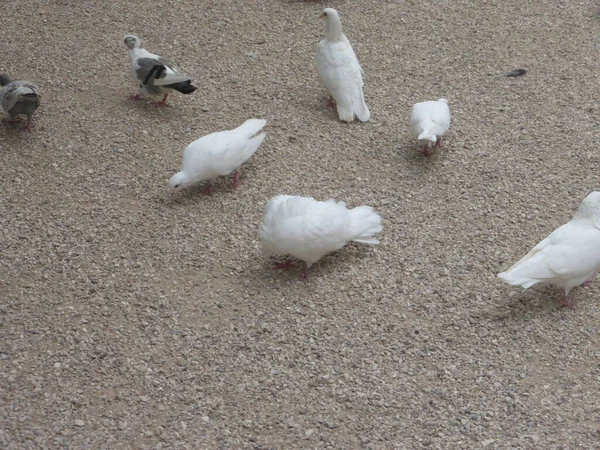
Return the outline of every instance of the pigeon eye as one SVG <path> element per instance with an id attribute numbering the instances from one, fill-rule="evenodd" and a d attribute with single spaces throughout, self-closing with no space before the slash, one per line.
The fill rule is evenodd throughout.
<path id="1" fill-rule="evenodd" d="M 179 184 L 178 184 L 173 187 L 177 188 L 181 185 Z"/>

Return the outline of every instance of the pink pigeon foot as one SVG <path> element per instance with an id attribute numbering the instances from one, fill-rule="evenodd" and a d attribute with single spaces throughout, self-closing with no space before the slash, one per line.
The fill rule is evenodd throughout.
<path id="1" fill-rule="evenodd" d="M 238 171 L 237 170 L 234 174 L 233 184 L 232 188 L 235 192 L 238 188 L 240 184 L 240 172 Z"/>
<path id="2" fill-rule="evenodd" d="M 441 144 L 442 138 L 440 138 L 442 137 L 438 138 L 435 144 L 434 148 L 438 149 L 441 148 Z"/>
<path id="3" fill-rule="evenodd" d="M 142 98 L 139 94 L 134 94 L 136 95 L 132 95 L 127 98 L 130 100 L 138 101 L 143 99 Z"/>
<path id="4" fill-rule="evenodd" d="M 160 102 L 156 102 L 155 105 L 159 107 L 165 107 L 169 105 L 166 102 L 167 98 L 169 94 L 167 94 L 169 93 L 165 94 L 163 98 Z"/>
<path id="5" fill-rule="evenodd" d="M 307 281 L 309 277 L 308 269 L 306 266 L 305 268 L 301 273 L 299 279 L 303 281 Z"/>
<path id="6" fill-rule="evenodd" d="M 215 187 L 211 184 L 210 183 L 200 192 L 202 193 L 210 196 L 214 191 L 215 193 Z"/>
<path id="7" fill-rule="evenodd" d="M 272 269 L 273 270 L 288 270 L 294 267 L 294 262 L 288 259 L 288 260 L 278 264 L 275 264 Z"/>
<path id="8" fill-rule="evenodd" d="M 429 157 L 431 154 L 428 144 L 425 144 L 422 150 L 425 157 Z"/>
<path id="9" fill-rule="evenodd" d="M 584 286 L 589 287 L 592 285 L 592 280 L 590 279 L 591 280 L 587 280 L 584 282 Z"/>
<path id="10" fill-rule="evenodd" d="M 571 309 L 571 310 L 575 310 L 576 309 L 576 305 L 567 297 L 565 296 L 560 304 L 561 307 L 567 307 Z"/>
<path id="11" fill-rule="evenodd" d="M 27 120 L 26 124 L 24 128 L 26 130 L 29 132 L 31 132 L 32 127 L 33 129 L 33 125 L 31 121 L 32 120 Z"/>
<path id="12" fill-rule="evenodd" d="M 337 107 L 337 105 L 334 99 L 330 95 L 330 97 L 327 104 L 326 103 L 326 108 L 332 111 L 335 111 Z"/>

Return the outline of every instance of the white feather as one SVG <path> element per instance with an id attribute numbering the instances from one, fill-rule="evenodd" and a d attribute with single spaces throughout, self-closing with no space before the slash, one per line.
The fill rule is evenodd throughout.
<path id="1" fill-rule="evenodd" d="M 232 130 L 217 132 L 201 137 L 187 146 L 183 152 L 182 169 L 170 179 L 170 188 L 179 190 L 205 180 L 211 180 L 234 172 L 255 153 L 265 138 L 265 133 L 257 134 L 266 124 L 266 120 L 258 119 L 249 119 L 240 126 Z"/>
<path id="2" fill-rule="evenodd" d="M 412 132 L 419 141 L 435 142 L 445 134 L 449 128 L 450 124 L 450 112 L 447 100 L 443 98 L 436 101 L 428 101 L 415 104 L 412 109 L 410 122 L 411 121 Z"/>
<path id="3" fill-rule="evenodd" d="M 600 267 L 600 192 L 592 192 L 582 202 L 576 215 L 566 224 L 558 228 L 533 248 L 528 254 L 507 270 L 499 274 L 499 278 L 511 285 L 519 285 L 526 289 L 538 283 L 551 283 L 564 289 L 566 297 L 572 288 L 581 284 L 590 279 Z"/>
<path id="4" fill-rule="evenodd" d="M 371 207 L 365 206 L 348 209 L 344 202 L 337 202 L 332 199 L 325 202 L 315 200 L 308 197 L 281 195 L 270 200 L 265 209 L 260 235 L 261 246 L 264 254 L 269 255 L 291 255 L 304 261 L 308 268 L 328 252 L 340 249 L 349 241 L 353 241 L 371 244 L 379 244 L 378 240 L 372 236 L 382 231 L 381 218 Z"/>
<path id="5" fill-rule="evenodd" d="M 336 102 L 339 119 L 348 122 L 353 122 L 355 114 L 362 122 L 370 120 L 370 112 L 364 100 L 362 70 L 350 43 L 346 36 L 342 32 L 341 23 L 337 11 L 327 7 L 321 15 L 325 17 L 326 25 L 326 37 L 319 42 L 316 57 L 316 63 L 319 75 L 329 94 Z"/>

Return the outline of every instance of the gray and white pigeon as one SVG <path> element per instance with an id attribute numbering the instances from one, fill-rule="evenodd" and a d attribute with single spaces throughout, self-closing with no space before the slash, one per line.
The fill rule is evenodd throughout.
<path id="1" fill-rule="evenodd" d="M 165 106 L 167 97 L 171 92 L 176 91 L 185 94 L 192 94 L 197 88 L 191 84 L 192 78 L 184 74 L 168 61 L 160 56 L 149 52 L 141 47 L 142 41 L 134 35 L 126 35 L 124 41 L 129 53 L 132 74 L 134 81 L 140 88 L 140 92 L 129 99 L 137 100 L 141 99 L 140 93 L 145 95 L 163 95 L 162 101 L 158 102 L 158 105 Z"/>
<path id="2" fill-rule="evenodd" d="M 374 245 L 380 243 L 373 235 L 382 231 L 381 218 L 370 206 L 360 206 L 349 210 L 344 202 L 337 202 L 332 199 L 325 202 L 308 197 L 281 195 L 271 199 L 266 206 L 260 233 L 261 250 L 266 256 L 283 255 L 291 255 L 305 262 L 306 266 L 302 274 L 303 279 L 308 278 L 308 269 L 323 256 L 332 251 L 340 249 L 351 241 Z M 287 269 L 293 266 L 293 261 L 288 260 L 276 266 L 272 269 Z"/>
<path id="3" fill-rule="evenodd" d="M 224 176 L 234 172 L 233 191 L 238 188 L 240 181 L 239 167 L 255 153 L 265 138 L 265 132 L 258 134 L 268 121 L 261 119 L 249 119 L 240 126 L 232 130 L 212 133 L 198 139 L 187 146 L 184 150 L 181 171 L 172 176 L 169 182 L 171 191 L 175 192 L 202 181 L 210 181 L 203 192 L 210 195 L 214 191 L 213 180 L 220 176 Z"/>
<path id="4" fill-rule="evenodd" d="M 429 147 L 433 143 L 435 148 L 439 148 L 441 145 L 442 136 L 446 133 L 450 125 L 450 112 L 448 102 L 445 98 L 441 98 L 436 101 L 428 101 L 415 104 L 412 109 L 410 121 L 413 133 L 418 140 L 423 144 L 423 152 L 425 156 L 429 156 L 430 152 Z"/>
<path id="5" fill-rule="evenodd" d="M 576 214 L 569 222 L 553 231 L 550 235 L 535 246 L 531 251 L 515 264 L 504 272 L 497 274 L 499 278 L 510 285 L 519 285 L 526 289 L 538 283 L 546 283 L 553 284 L 564 289 L 563 306 L 574 307 L 568 297 L 569 292 L 572 288 L 583 283 L 589 284 L 593 276 L 600 268 L 600 192 L 596 191 L 589 194 L 581 203 Z"/>
<path id="6" fill-rule="evenodd" d="M 327 106 L 332 109 L 337 108 L 339 120 L 347 122 L 353 122 L 355 116 L 364 123 L 370 119 L 370 113 L 363 96 L 363 86 L 362 69 L 348 39 L 343 33 L 340 19 L 337 10 L 327 7 L 319 16 L 325 20 L 326 35 L 324 39 L 319 42 L 316 57 L 316 63 L 320 78 L 329 94 L 330 98 Z"/>
<path id="7" fill-rule="evenodd" d="M 29 131 L 32 127 L 32 116 L 41 104 L 41 95 L 39 87 L 28 81 L 11 81 L 10 77 L 6 74 L 0 74 L 0 83 L 2 87 L 0 91 L 0 102 L 3 108 L 11 116 L 11 123 L 18 123 L 18 115 L 27 115 L 27 120 L 25 129 Z"/>

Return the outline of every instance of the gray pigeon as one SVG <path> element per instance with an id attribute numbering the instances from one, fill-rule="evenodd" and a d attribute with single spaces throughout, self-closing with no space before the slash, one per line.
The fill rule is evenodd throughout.
<path id="1" fill-rule="evenodd" d="M 162 106 L 166 105 L 167 96 L 174 90 L 184 94 L 192 94 L 197 88 L 191 84 L 191 78 L 181 72 L 172 64 L 160 56 L 149 52 L 141 47 L 142 41 L 134 35 L 126 35 L 124 40 L 125 44 L 129 51 L 132 75 L 135 82 L 140 88 L 140 93 L 147 95 L 164 95 L 163 100 L 157 104 Z M 137 100 L 141 99 L 140 95 L 136 94 L 129 99 Z"/>
<path id="2" fill-rule="evenodd" d="M 32 118 L 33 114 L 41 104 L 41 96 L 40 89 L 33 83 L 26 81 L 11 81 L 10 77 L 6 74 L 0 74 L 0 83 L 2 87 L 0 91 L 0 102 L 4 110 L 10 115 L 12 125 L 18 122 L 17 116 L 26 114 L 27 118 L 25 129 L 29 131 L 32 126 Z"/>

